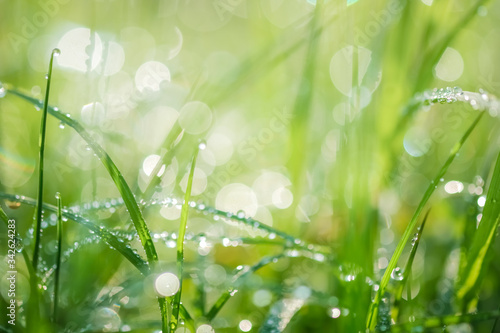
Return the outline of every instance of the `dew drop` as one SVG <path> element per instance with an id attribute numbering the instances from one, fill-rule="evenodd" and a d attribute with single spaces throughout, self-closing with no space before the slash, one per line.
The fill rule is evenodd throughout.
<path id="1" fill-rule="evenodd" d="M 245 211 L 241 210 L 240 209 L 237 213 L 237 217 L 241 219 L 245 217 Z"/>
<path id="2" fill-rule="evenodd" d="M 56 192 L 55 197 L 55 198 L 59 200 L 60 198 L 61 200 L 61 196 L 59 192 Z"/>
<path id="3" fill-rule="evenodd" d="M 56 48 L 54 50 L 53 48 L 52 54 L 54 57 L 58 57 L 61 53 L 60 49 Z"/>
<path id="4" fill-rule="evenodd" d="M 60 122 L 59 127 L 60 129 L 64 129 L 65 127 L 64 123 L 62 122 Z"/>
<path id="5" fill-rule="evenodd" d="M 206 149 L 207 145 L 205 140 L 200 140 L 199 143 L 198 147 L 201 151 L 202 150 Z"/>
<path id="6" fill-rule="evenodd" d="M 45 74 L 45 79 L 48 79 L 49 77 L 49 75 L 47 74 Z"/>

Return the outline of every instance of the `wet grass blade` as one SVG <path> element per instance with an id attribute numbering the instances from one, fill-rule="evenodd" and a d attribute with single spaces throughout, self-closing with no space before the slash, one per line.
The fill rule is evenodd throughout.
<path id="1" fill-rule="evenodd" d="M 455 325 L 465 323 L 473 323 L 497 319 L 500 317 L 500 311 L 496 310 L 494 311 L 461 315 L 449 315 L 437 317 L 429 317 L 425 319 L 416 320 L 415 322 L 399 324 L 391 326 L 391 332 L 426 332 L 434 328 L 442 328 L 451 325 Z"/>
<path id="2" fill-rule="evenodd" d="M 486 202 L 483 211 L 483 215 L 473 239 L 470 249 L 467 256 L 466 267 L 459 281 L 457 295 L 458 300 L 461 305 L 462 312 L 466 312 L 470 302 L 475 298 L 488 267 L 491 260 L 491 250 L 498 227 L 500 223 L 500 155 L 499 153 L 496 163 L 491 182 L 486 198 Z"/>
<path id="3" fill-rule="evenodd" d="M 303 170 L 305 166 L 304 161 L 306 160 L 307 146 L 307 137 L 310 112 L 309 111 L 313 98 L 314 92 L 313 85 L 315 76 L 316 60 L 318 46 L 319 42 L 315 35 L 321 11 L 320 1 L 318 1 L 310 24 L 309 43 L 304 63 L 305 64 L 301 80 L 297 91 L 297 95 L 292 113 L 293 117 L 290 125 L 289 148 L 291 154 L 288 167 L 291 172 L 291 180 L 298 191 L 295 193 L 300 193 L 301 183 L 301 178 L 304 174 Z"/>
<path id="4" fill-rule="evenodd" d="M 21 252 L 27 268 L 29 276 L 30 292 L 31 296 L 27 305 L 26 317 L 27 327 L 33 329 L 32 325 L 40 320 L 39 294 L 37 286 L 37 276 L 35 270 L 34 270 L 26 248 L 22 247 Z M 9 219 L 4 211 L 0 206 L 0 218 L 5 224 L 8 229 L 9 222 L 8 224 Z M 22 241 L 19 235 L 16 231 L 16 246 L 18 245 L 17 242 Z M 37 201 L 33 200 L 34 204 Z"/>
<path id="5" fill-rule="evenodd" d="M 51 54 L 47 76 L 46 77 L 47 81 L 40 128 L 39 139 L 39 157 L 38 180 L 37 202 L 34 229 L 34 249 L 32 261 L 32 266 L 36 272 L 38 266 L 40 245 L 41 229 L 42 211 L 44 175 L 44 159 L 45 151 L 46 129 L 48 110 L 49 106 L 48 106 L 53 64 L 54 57 L 59 55 L 60 51 L 58 49 L 54 49 Z"/>
<path id="6" fill-rule="evenodd" d="M 179 312 L 182 292 L 184 257 L 184 240 L 186 231 L 189 209 L 189 199 L 190 201 L 192 187 L 197 157 L 200 147 L 199 145 L 195 150 L 192 159 L 183 203 L 181 212 L 180 223 L 177 241 L 177 265 L 178 275 L 180 283 L 178 292 L 174 296 L 171 320 L 170 325 L 171 330 L 175 331 L 177 327 L 179 318 Z"/>
<path id="7" fill-rule="evenodd" d="M 86 142 L 100 160 L 108 172 L 120 193 L 127 208 L 135 228 L 139 236 L 147 257 L 149 265 L 154 265 L 158 260 L 157 253 L 146 223 L 140 210 L 137 202 L 130 188 L 119 170 L 111 158 L 103 148 L 92 137 L 79 122 L 71 118 L 69 114 L 65 114 L 55 107 L 48 106 L 48 113 L 59 120 L 64 124 L 74 129 Z M 26 95 L 16 90 L 8 90 L 8 92 L 21 98 L 29 102 L 38 107 L 43 105 L 42 101 Z"/>
<path id="8" fill-rule="evenodd" d="M 434 192 L 441 179 L 445 174 L 461 148 L 484 114 L 486 112 L 481 112 L 459 141 L 455 144 L 451 150 L 448 158 L 428 187 L 421 200 L 414 214 L 404 232 L 394 252 L 381 280 L 379 289 L 370 307 L 367 318 L 367 328 L 372 330 L 375 329 L 377 318 L 378 307 L 390 279 L 392 271 L 396 268 L 397 264 L 405 246 L 411 237 L 420 215 L 431 196 Z"/>
<path id="9" fill-rule="evenodd" d="M 407 300 L 410 301 L 411 299 L 411 291 L 410 278 L 412 267 L 413 262 L 421 239 L 423 232 L 430 210 L 426 214 L 421 225 L 418 229 L 417 233 L 414 237 L 412 241 L 412 246 L 408 260 L 405 266 L 403 274 L 403 278 L 396 292 L 394 297 L 395 297 L 392 315 L 393 320 L 397 322 L 400 314 L 400 306 L 403 290 L 406 283 L 408 283 L 407 287 L 408 295 Z"/>
<path id="10" fill-rule="evenodd" d="M 60 193 L 56 193 L 57 207 L 57 245 L 56 264 L 54 282 L 54 292 L 53 315 L 53 322 L 56 323 L 57 321 L 58 302 L 59 296 L 59 284 L 61 264 L 62 244 L 62 230 L 63 226 L 62 219 L 62 199 Z"/>

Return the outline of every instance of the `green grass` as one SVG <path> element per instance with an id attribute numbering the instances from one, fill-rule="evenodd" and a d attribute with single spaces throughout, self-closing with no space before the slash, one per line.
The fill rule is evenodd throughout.
<path id="1" fill-rule="evenodd" d="M 10 332 L 242 332 L 496 332 L 499 317 L 500 265 L 493 259 L 500 254 L 497 238 L 500 210 L 499 104 L 496 66 L 499 7 L 492 1 L 480 0 L 469 3 L 449 0 L 419 1 L 302 1 L 292 2 L 209 2 L 202 12 L 187 2 L 175 6 L 89 2 L 87 9 L 58 4 L 51 20 L 14 48 L 10 31 L 22 35 L 33 14 L 45 9 L 33 3 L 5 4 L 6 17 L 0 24 L 7 33 L 1 38 L 0 99 L 0 215 L 4 244 L 10 219 L 15 219 L 18 244 L 17 325 L 11 327 L 3 317 L 0 330 Z M 70 57 L 85 56 L 79 70 L 69 70 L 62 35 L 70 29 L 66 22 L 84 24 L 91 19 L 89 45 Z M 202 116 L 184 122 L 184 104 L 201 100 L 210 110 L 210 125 L 198 132 Z M 167 297 L 157 291 L 156 279 L 163 273 L 173 273 L 179 278 L 179 291 Z M 109 62 L 96 64 L 91 52 L 113 52 L 111 41 L 124 52 L 120 73 L 102 74 L 120 64 L 120 51 Z M 165 71 L 149 68 L 141 79 L 138 67 L 152 59 L 168 67 L 170 80 L 156 81 Z M 171 47 L 179 32 L 183 38 L 178 56 Z M 62 56 L 46 58 L 55 46 L 61 48 Z M 2 288 L 1 308 L 10 302 Z M 233 185 L 242 191 L 223 195 Z M 140 84 L 150 85 L 154 91 L 141 91 Z M 43 82 L 43 74 L 48 59 L 48 80 Z M 154 154 L 155 163 L 144 162 Z"/>

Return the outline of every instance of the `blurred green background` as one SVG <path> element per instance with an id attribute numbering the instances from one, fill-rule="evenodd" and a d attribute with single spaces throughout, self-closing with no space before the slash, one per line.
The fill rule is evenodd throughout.
<path id="1" fill-rule="evenodd" d="M 400 237 L 428 185 L 478 112 L 462 104 L 432 106 L 403 115 L 415 94 L 435 87 L 458 86 L 470 92 L 481 88 L 495 95 L 500 86 L 500 4 L 496 1 L 431 0 L 399 1 L 360 0 L 349 5 L 345 1 L 267 0 L 130 1 L 0 0 L 0 81 L 43 100 L 49 58 L 53 48 L 62 50 L 54 65 L 49 103 L 81 122 L 110 155 L 135 193 L 144 192 L 158 158 L 168 147 L 168 136 L 176 122 L 184 130 L 155 196 L 181 198 L 187 182 L 187 166 L 199 139 L 206 140 L 207 148 L 199 153 L 192 199 L 222 210 L 238 212 L 313 243 L 328 247 L 338 266 L 289 258 L 265 268 L 251 278 L 212 324 L 216 331 L 236 331 L 243 320 L 249 320 L 257 332 L 275 302 L 302 286 L 321 295 L 304 306 L 286 329 L 290 332 L 333 330 L 355 332 L 363 329 L 371 292 L 364 279 L 379 280 Z M 498 118 L 486 115 L 461 151 L 428 206 L 433 208 L 414 265 L 412 315 L 421 317 L 454 313 L 449 305 L 465 230 L 478 222 L 491 169 L 500 145 Z M 108 174 L 77 133 L 50 117 L 47 125 L 45 201 L 55 203 L 54 193 L 61 192 L 66 206 L 108 202 L 120 195 Z M 38 142 L 41 111 L 9 94 L 0 100 L 0 191 L 36 198 Z M 95 312 L 91 305 L 104 286 L 111 287 L 124 281 L 133 269 L 105 246 L 97 245 L 78 250 L 67 262 L 62 284 L 67 312 L 60 325 L 68 331 L 69 322 L 82 330 L 85 317 Z M 230 247 L 215 243 L 205 254 L 197 242 L 189 243 L 188 266 L 193 276 L 216 274 L 215 280 L 186 286 L 183 300 L 189 310 L 197 307 L 196 284 L 206 289 L 209 306 L 230 279 L 230 271 L 241 264 L 255 264 L 261 257 L 281 252 L 280 246 L 250 245 Z M 241 236 L 256 237 L 255 231 L 238 228 L 193 212 L 188 223 L 188 232 L 205 234 L 211 239 Z M 114 307 L 119 327 L 159 317 L 154 294 Z M 154 232 L 177 231 L 180 212 L 176 207 L 148 207 L 143 210 L 148 225 Z M 478 308 L 492 310 L 498 307 L 500 264 L 493 262 L 484 284 Z M 88 212 L 90 219 L 111 228 L 127 228 L 130 221 L 125 209 Z M 33 208 L 12 206 L 5 211 L 18 221 L 18 232 L 24 236 L 32 225 Z M 175 268 L 175 249 L 157 245 L 162 263 L 171 270 Z M 66 247 L 82 238 L 82 226 L 67 224 Z M 334 277 L 338 268 L 340 276 L 361 274 L 354 286 Z M 491 322 L 477 326 L 462 325 L 460 332 L 485 331 Z M 43 236 L 49 239 L 54 231 L 49 227 Z M 341 310 L 341 316 L 332 315 L 332 309 Z M 50 263 L 52 253 L 44 253 Z"/>

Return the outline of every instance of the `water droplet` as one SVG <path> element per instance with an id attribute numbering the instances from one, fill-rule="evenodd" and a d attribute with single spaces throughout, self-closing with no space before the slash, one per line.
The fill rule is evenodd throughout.
<path id="1" fill-rule="evenodd" d="M 200 140 L 199 143 L 198 147 L 200 150 L 204 150 L 205 149 L 207 145 L 205 140 Z"/>
<path id="2" fill-rule="evenodd" d="M 60 122 L 59 127 L 60 129 L 64 129 L 65 127 L 64 123 L 62 122 Z"/>
<path id="3" fill-rule="evenodd" d="M 404 277 L 402 269 L 398 267 L 397 267 L 392 271 L 391 276 L 391 278 L 397 281 L 399 281 L 403 280 Z"/>
<path id="4" fill-rule="evenodd" d="M 49 75 L 47 74 L 45 74 L 45 79 L 48 79 L 49 77 Z"/>
<path id="5" fill-rule="evenodd" d="M 60 198 L 61 200 L 61 196 L 59 192 L 56 192 L 55 197 L 55 198 L 59 200 Z"/>
<path id="6" fill-rule="evenodd" d="M 60 49 L 56 48 L 54 50 L 53 48 L 52 54 L 54 57 L 58 57 L 61 53 Z"/>
<path id="7" fill-rule="evenodd" d="M 246 213 L 245 215 L 245 211 L 241 210 L 240 209 L 237 213 L 237 217 L 241 219 L 245 217 Z"/>

